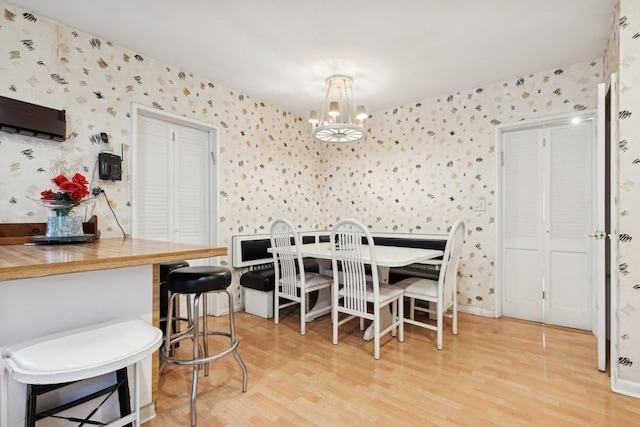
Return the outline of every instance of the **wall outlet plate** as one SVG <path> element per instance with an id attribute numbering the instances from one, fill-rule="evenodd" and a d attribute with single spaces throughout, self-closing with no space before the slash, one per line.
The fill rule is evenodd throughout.
<path id="1" fill-rule="evenodd" d="M 486 209 L 486 200 L 483 198 L 478 198 L 474 204 L 473 209 L 475 211 L 485 211 Z"/>

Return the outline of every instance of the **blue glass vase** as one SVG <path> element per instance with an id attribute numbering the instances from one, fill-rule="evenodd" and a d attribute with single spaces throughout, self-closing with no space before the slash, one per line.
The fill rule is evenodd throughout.
<path id="1" fill-rule="evenodd" d="M 72 208 L 62 208 L 58 207 L 48 209 L 48 214 L 46 232 L 45 237 L 71 237 L 83 235 L 83 226 L 81 217 L 76 215 Z"/>

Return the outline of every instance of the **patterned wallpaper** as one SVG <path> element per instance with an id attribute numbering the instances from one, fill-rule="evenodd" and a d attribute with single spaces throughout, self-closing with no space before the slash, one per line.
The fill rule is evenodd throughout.
<path id="1" fill-rule="evenodd" d="M 175 67 L 157 61 L 0 1 L 4 16 L 0 17 L 0 95 L 67 110 L 69 140 L 59 144 L 0 132 L 0 222 L 44 221 L 45 211 L 24 196 L 36 197 L 48 184 L 54 168 L 80 169 L 92 177 L 100 144 L 95 136 L 107 132 L 114 152 L 124 148 L 124 175 L 122 183 L 101 182 L 126 232 L 130 231 L 129 148 L 131 128 L 129 114 L 132 101 L 217 125 L 220 130 L 219 244 L 228 245 L 233 234 L 267 233 L 271 220 L 284 215 L 304 230 L 329 229 L 339 217 L 356 217 L 378 232 L 445 233 L 457 216 L 466 219 L 468 232 L 462 262 L 459 302 L 464 310 L 491 315 L 495 307 L 493 283 L 496 159 L 493 147 L 493 126 L 499 124 L 596 107 L 596 85 L 603 80 L 601 59 L 538 72 L 428 100 L 421 100 L 386 111 L 376 112 L 367 124 L 370 132 L 365 141 L 348 145 L 323 145 L 312 140 L 307 122 L 289 113 Z M 99 200 L 95 207 L 104 237 L 120 236 L 120 231 L 105 203 Z M 473 211 L 472 205 L 481 197 L 486 203 L 486 211 Z"/>
<path id="2" fill-rule="evenodd" d="M 640 0 L 620 0 L 619 28 L 614 32 L 619 38 L 619 55 L 617 68 L 619 72 L 619 118 L 618 122 L 619 138 L 619 204 L 618 227 L 619 234 L 618 247 L 619 252 L 618 325 L 617 336 L 612 337 L 617 344 L 617 352 L 618 360 L 611 363 L 618 363 L 618 375 L 621 380 L 635 382 L 635 395 L 640 398 L 640 347 L 637 343 L 640 338 L 636 335 L 640 330 L 640 267 L 639 262 L 640 244 L 638 240 L 640 223 L 637 217 L 640 210 L 639 182 L 640 153 L 640 75 Z"/>
<path id="3" fill-rule="evenodd" d="M 124 230 L 130 233 L 130 176 L 129 151 L 131 128 L 130 117 L 131 103 L 142 104 L 212 124 L 219 128 L 219 245 L 230 246 L 231 235 L 265 232 L 274 216 L 286 215 L 307 229 L 324 227 L 323 218 L 315 214 L 313 207 L 320 205 L 321 194 L 316 181 L 322 170 L 319 153 L 311 141 L 307 123 L 299 118 L 240 93 L 172 66 L 164 64 L 103 40 L 57 23 L 5 2 L 0 2 L 0 47 L 0 95 L 66 111 L 68 140 L 60 143 L 0 132 L 0 222 L 45 222 L 47 210 L 26 197 L 39 198 L 40 192 L 51 187 L 50 179 L 58 173 L 83 172 L 92 182 L 97 178 L 96 165 L 98 153 L 105 148 L 99 137 L 100 132 L 107 132 L 110 142 L 107 148 L 119 154 L 124 151 L 122 182 L 96 181 L 104 189 Z M 95 204 L 89 204 L 86 214 L 96 213 L 103 237 L 118 237 L 122 234 L 105 200 L 99 199 Z"/>
<path id="4" fill-rule="evenodd" d="M 367 123 L 370 133 L 365 141 L 349 145 L 327 145 L 324 150 L 326 166 L 323 182 L 327 196 L 323 207 L 328 216 L 327 223 L 330 227 L 339 217 L 354 215 L 375 231 L 421 233 L 446 233 L 457 217 L 466 220 L 467 232 L 462 260 L 458 299 L 462 310 L 491 315 L 495 306 L 494 296 L 495 216 L 494 192 L 497 181 L 496 158 L 494 151 L 493 125 L 593 108 L 597 106 L 596 87 L 602 80 L 602 64 L 599 60 L 567 66 L 522 77 L 403 106 L 377 114 Z M 484 211 L 473 211 L 473 205 L 482 198 L 488 208 Z"/>

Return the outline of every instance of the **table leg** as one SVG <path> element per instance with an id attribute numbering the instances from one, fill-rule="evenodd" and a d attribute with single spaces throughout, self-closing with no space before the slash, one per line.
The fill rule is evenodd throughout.
<path id="1" fill-rule="evenodd" d="M 314 320 L 331 312 L 331 287 L 319 289 L 316 302 L 312 308 L 308 312 L 306 321 L 310 322 Z"/>
<path id="2" fill-rule="evenodd" d="M 314 305 L 308 312 L 306 321 L 310 322 L 331 312 L 332 303 L 331 298 L 331 287 L 319 289 L 317 299 Z M 324 274 L 331 269 L 331 260 L 321 259 L 317 259 L 319 267 L 319 274 Z"/>

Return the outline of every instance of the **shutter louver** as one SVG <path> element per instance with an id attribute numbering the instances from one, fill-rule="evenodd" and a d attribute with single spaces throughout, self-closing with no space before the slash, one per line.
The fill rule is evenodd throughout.
<path id="1" fill-rule="evenodd" d="M 550 221 L 551 239 L 566 239 L 583 238 L 590 232 L 589 227 L 591 223 L 590 213 L 590 187 L 589 183 L 591 167 L 589 163 L 589 152 L 588 147 L 590 127 L 586 125 L 579 126 L 575 125 L 570 127 L 551 130 L 551 143 L 550 167 L 551 181 L 550 194 L 551 208 Z"/>
<path id="2" fill-rule="evenodd" d="M 505 158 L 504 174 L 505 196 L 509 202 L 506 206 L 505 219 L 505 238 L 537 238 L 539 220 L 538 215 L 539 190 L 538 185 L 538 131 L 524 131 L 505 134 L 504 146 Z"/>
<path id="3" fill-rule="evenodd" d="M 140 116 L 138 120 L 138 135 L 135 180 L 133 184 L 136 215 L 134 221 L 134 237 L 143 239 L 171 241 L 171 232 L 170 213 L 172 202 L 170 195 L 170 177 L 168 172 L 170 159 L 170 127 L 167 123 L 146 117 Z"/>
<path id="4" fill-rule="evenodd" d="M 209 180 L 207 164 L 210 158 L 209 154 L 208 133 L 198 129 L 183 127 L 176 127 L 179 150 L 176 154 L 179 180 L 177 180 L 176 209 L 177 231 L 176 240 L 183 243 L 206 244 L 209 239 L 209 220 L 208 216 L 209 196 L 207 192 L 209 185 Z"/>

